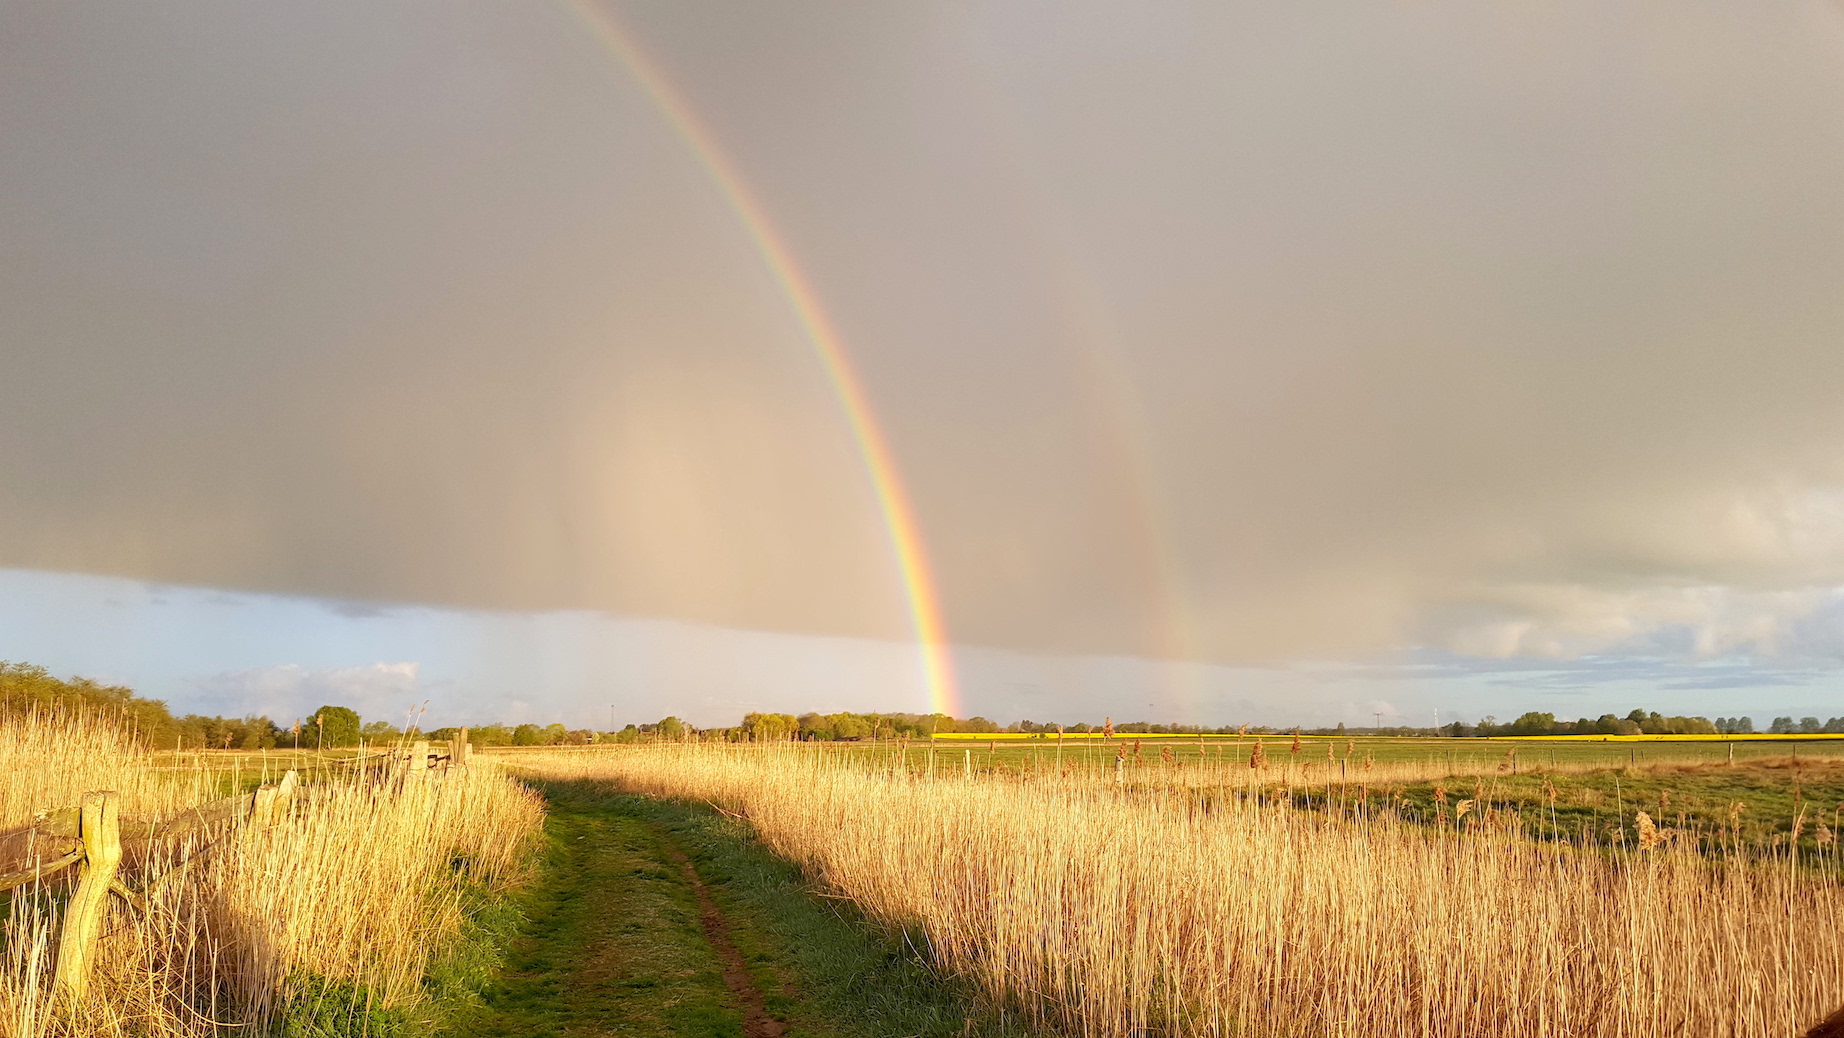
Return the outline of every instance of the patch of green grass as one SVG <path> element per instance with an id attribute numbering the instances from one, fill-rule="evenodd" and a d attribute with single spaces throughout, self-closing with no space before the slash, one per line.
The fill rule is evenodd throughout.
<path id="1" fill-rule="evenodd" d="M 1484 770 L 1476 777 L 1457 777 L 1400 786 L 1411 817 L 1432 818 L 1436 812 L 1435 789 L 1446 788 L 1448 818 L 1458 800 L 1475 797 L 1500 810 L 1515 812 L 1533 835 L 1577 837 L 1588 832 L 1604 843 L 1616 827 L 1625 826 L 1629 842 L 1636 813 L 1644 810 L 1657 824 L 1711 836 L 1729 824 L 1733 806 L 1738 804 L 1742 846 L 1758 849 L 1791 832 L 1796 814 L 1803 812 L 1802 853 L 1836 849 L 1818 842 L 1820 822 L 1835 832 L 1844 814 L 1844 763 L 1832 757 L 1782 755 L 1777 758 L 1727 763 L 1664 765 L 1556 773 L 1523 765 L 1516 774 Z M 1552 805 L 1545 784 L 1556 792 Z"/>
<path id="2" fill-rule="evenodd" d="M 768 998 L 770 1011 L 790 1024 L 789 1035 L 883 1038 L 890 1036 L 1022 1035 L 1030 1032 L 980 1008 L 969 988 L 931 968 L 924 956 L 925 943 L 916 936 L 894 933 L 865 919 L 849 902 L 820 896 L 799 868 L 764 849 L 748 824 L 697 805 L 657 800 L 630 794 L 607 793 L 611 807 L 659 826 L 691 859 L 732 925 L 732 937 Z"/>
<path id="3" fill-rule="evenodd" d="M 547 840 L 537 880 L 508 903 L 517 933 L 483 943 L 502 952 L 444 966 L 455 973 L 438 999 L 448 1004 L 445 1035 L 560 1038 L 595 1035 L 670 1036 L 741 1036 L 742 1020 L 736 998 L 723 982 L 723 962 L 703 931 L 695 889 L 673 851 L 683 852 L 726 919 L 729 937 L 787 1038 L 862 1038 L 978 1036 L 997 1038 L 1025 1033 L 978 1009 L 966 988 L 932 970 L 912 945 L 857 916 L 846 904 L 817 896 L 798 869 L 763 849 L 748 826 L 699 806 L 663 802 L 583 783 L 551 783 L 540 786 L 548 801 Z M 492 911 L 477 916 L 494 926 Z"/>
<path id="4" fill-rule="evenodd" d="M 390 1036 L 416 1033 L 419 1021 L 407 1010 L 379 1006 L 368 991 L 350 983 L 300 974 L 289 976 L 283 989 L 285 994 L 275 1008 L 270 1031 L 279 1038 L 351 1038 L 355 1036 Z"/>
<path id="5" fill-rule="evenodd" d="M 536 1038 L 571 1035 L 719 1036 L 740 1034 L 740 1020 L 721 978 L 721 964 L 703 936 L 693 893 L 659 846 L 657 835 L 642 821 L 598 809 L 592 799 L 552 789 L 545 850 L 537 880 L 514 899 L 523 924 L 499 957 L 497 976 L 479 988 L 470 1005 L 451 1009 L 444 1034 Z"/>

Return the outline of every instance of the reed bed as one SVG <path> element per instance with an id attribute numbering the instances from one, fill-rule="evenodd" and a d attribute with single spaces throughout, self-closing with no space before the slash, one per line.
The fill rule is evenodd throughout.
<path id="1" fill-rule="evenodd" d="M 1216 786 L 1250 766 L 1251 757 L 1263 760 L 1262 781 L 1306 787 L 1333 784 L 1379 788 L 1434 781 L 1539 771 L 1554 775 L 1593 774 L 1615 768 L 1642 771 L 1724 763 L 1720 743 L 1649 743 L 1608 757 L 1554 756 L 1543 746 L 1501 745 L 1483 752 L 1475 743 L 1462 750 L 1426 749 L 1421 752 L 1391 748 L 1380 758 L 1373 755 L 1374 739 L 1307 739 L 1296 749 L 1288 736 L 1269 736 L 1234 742 L 1191 743 L 1175 737 L 1121 738 L 1109 745 L 1074 741 L 1062 748 L 1050 739 L 1040 744 L 960 742 L 937 748 L 922 744 L 902 750 L 900 743 L 847 751 L 874 758 L 887 757 L 894 746 L 915 766 L 943 775 L 966 766 L 975 773 L 993 771 L 1030 775 L 1079 769 L 1119 771 L 1125 783 Z M 1816 761 L 1834 761 L 1844 756 L 1829 743 L 1805 747 L 1804 757 Z M 1773 759 L 1798 759 L 1799 747 L 1785 745 Z M 1744 762 L 1763 760 L 1758 750 L 1744 756 Z"/>
<path id="2" fill-rule="evenodd" d="M 1795 1036 L 1844 1001 L 1844 894 L 1835 881 L 1794 861 L 1701 856 L 1660 841 L 1645 851 L 1532 841 L 1502 822 L 1475 815 L 1430 828 L 1350 809 L 1333 796 L 1309 811 L 1241 768 L 1145 768 L 1131 784 L 1097 769 L 966 775 L 796 748 L 690 745 L 518 756 L 546 777 L 608 781 L 641 793 L 713 803 L 748 817 L 766 843 L 887 924 L 922 934 L 942 967 L 971 978 L 998 1005 L 1059 1031 L 1087 1036 L 1540 1036 Z"/>
<path id="3" fill-rule="evenodd" d="M 34 712 L 0 716 L 0 830 L 25 823 L 36 809 L 76 804 L 86 790 L 113 789 L 122 795 L 122 809 L 128 816 L 165 816 L 220 795 L 213 775 L 209 784 L 202 770 L 159 772 L 150 765 L 131 737 L 117 726 L 93 715 Z"/>
<path id="4" fill-rule="evenodd" d="M 260 1034 L 284 1018 L 365 1020 L 378 1011 L 412 1011 L 421 1000 L 424 971 L 461 933 L 466 886 L 515 882 L 544 815 L 537 796 L 488 762 L 410 783 L 346 770 L 307 783 L 287 817 L 272 825 L 206 833 L 145 848 L 126 865 L 130 885 L 146 897 L 145 910 L 115 900 L 87 998 L 74 1010 L 57 1002 L 50 982 L 56 951 L 58 880 L 14 897 L 0 938 L 0 1038 L 155 1035 L 200 1038 L 233 1029 Z M 126 817 L 162 814 L 221 794 L 221 777 L 158 770 L 130 744 L 95 726 L 67 725 L 67 741 L 15 727 L 0 721 L 0 762 L 7 755 L 28 774 L 6 778 L 6 816 L 18 818 L 15 795 L 30 795 L 29 804 L 68 803 L 85 789 L 112 788 L 124 792 Z M 72 744 L 111 751 L 84 764 L 66 747 Z M 78 769 L 68 776 L 47 773 L 66 764 Z M 37 759 L 19 749 L 44 747 Z"/>

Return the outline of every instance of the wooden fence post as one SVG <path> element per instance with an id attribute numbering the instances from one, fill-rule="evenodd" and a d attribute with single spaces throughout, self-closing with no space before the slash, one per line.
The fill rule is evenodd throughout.
<path id="1" fill-rule="evenodd" d="M 293 795 L 298 780 L 296 771 L 289 770 L 277 784 L 263 786 L 256 791 L 252 804 L 251 819 L 253 824 L 267 826 L 279 822 L 286 814 L 287 806 Z"/>
<path id="2" fill-rule="evenodd" d="M 86 853 L 79 885 L 66 910 L 55 973 L 55 986 L 74 1003 L 85 994 L 100 930 L 103 911 L 122 856 L 118 813 L 119 797 L 115 792 L 91 792 L 83 796 L 79 834 Z"/>
<path id="3" fill-rule="evenodd" d="M 261 826 L 273 825 L 275 819 L 275 805 L 278 788 L 265 784 L 256 790 L 253 797 L 250 817 L 252 825 Z"/>
<path id="4" fill-rule="evenodd" d="M 407 776 L 412 781 L 419 781 L 426 777 L 429 766 L 429 743 L 425 740 L 419 740 L 413 744 L 407 765 Z"/>
<path id="5" fill-rule="evenodd" d="M 456 739 L 456 751 L 452 759 L 453 762 L 466 766 L 471 762 L 471 744 L 468 739 L 468 728 L 464 726 L 459 729 Z"/>

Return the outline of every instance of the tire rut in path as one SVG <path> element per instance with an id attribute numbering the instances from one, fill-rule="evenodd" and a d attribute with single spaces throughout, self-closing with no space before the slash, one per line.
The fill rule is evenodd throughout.
<path id="1" fill-rule="evenodd" d="M 787 1026 L 768 1014 L 765 995 L 749 973 L 744 957 L 730 936 L 729 922 L 715 902 L 690 859 L 668 836 L 661 832 L 660 840 L 670 856 L 678 863 L 698 902 L 700 921 L 707 940 L 724 963 L 723 980 L 734 996 L 743 1015 L 743 1038 L 781 1038 Z"/>

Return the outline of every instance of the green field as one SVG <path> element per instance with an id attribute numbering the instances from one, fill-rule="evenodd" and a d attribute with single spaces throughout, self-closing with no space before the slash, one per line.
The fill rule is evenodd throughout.
<path id="1" fill-rule="evenodd" d="M 1518 772 L 1544 767 L 1612 769 L 1638 766 L 1712 764 L 1757 762 L 1844 760 L 1844 740 L 1836 736 L 1714 739 L 1703 737 L 1594 737 L 1590 739 L 1469 739 L 1374 736 L 1301 736 L 1297 758 L 1292 754 L 1293 735 L 1246 737 L 1148 736 L 1119 735 L 1112 739 L 1067 737 L 1063 739 L 960 737 L 904 742 L 814 744 L 827 751 L 862 756 L 869 762 L 903 752 L 911 766 L 927 766 L 932 753 L 936 768 L 972 766 L 973 770 L 1050 768 L 1058 764 L 1109 768 L 1123 748 L 1131 760 L 1137 742 L 1142 762 L 1162 761 L 1168 747 L 1176 763 L 1223 762 L 1246 764 L 1254 743 L 1263 743 L 1270 766 L 1325 762 L 1328 746 L 1336 758 L 1440 767 L 1459 773 L 1497 774 L 1501 765 L 1514 758 Z"/>

